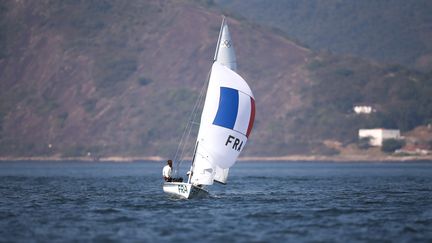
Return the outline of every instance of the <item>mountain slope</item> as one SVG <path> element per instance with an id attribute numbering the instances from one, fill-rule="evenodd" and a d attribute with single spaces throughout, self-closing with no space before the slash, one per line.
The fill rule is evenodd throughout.
<path id="1" fill-rule="evenodd" d="M 0 2 L 2 54 L 0 61 L 0 156 L 47 155 L 81 156 L 89 153 L 100 156 L 118 155 L 133 156 L 173 156 L 192 108 L 204 84 L 211 65 L 218 34 L 221 17 L 219 10 L 202 3 L 185 1 L 175 2 L 158 0 L 148 1 L 56 1 L 47 0 L 38 2 L 20 1 Z M 406 130 L 427 123 L 432 116 L 430 106 L 431 75 L 422 74 L 399 67 L 388 66 L 352 58 L 344 58 L 313 52 L 267 29 L 244 21 L 229 18 L 229 24 L 237 54 L 239 73 L 248 81 L 254 92 L 257 109 L 255 127 L 243 155 L 274 156 L 291 154 L 332 153 L 322 141 L 333 139 L 346 143 L 354 142 L 359 127 L 388 125 Z M 348 109 L 357 102 L 369 102 L 383 109 L 373 118 L 354 117 Z M 400 112 L 399 105 L 406 100 L 411 101 L 405 110 L 418 114 L 414 120 L 401 123 L 407 112 Z M 405 87 L 416 87 L 405 94 Z M 194 143 L 192 135 L 189 144 L 191 150 Z"/>
<path id="2" fill-rule="evenodd" d="M 168 155 L 173 153 L 192 106 L 204 82 L 211 65 L 211 61 L 221 18 L 219 14 L 189 3 L 176 3 L 161 1 L 143 2 L 100 1 L 68 2 L 45 1 L 39 2 L 7 2 L 6 24 L 17 29 L 7 29 L 8 40 L 7 57 L 2 59 L 1 82 L 2 116 L 1 153 L 21 155 L 50 154 L 80 155 L 89 152 L 104 154 L 145 155 Z M 301 83 L 305 78 L 301 66 L 309 52 L 284 39 L 234 20 L 229 20 L 238 55 L 239 69 L 254 89 L 258 102 L 255 136 L 265 138 L 267 132 L 261 132 L 268 122 L 264 117 L 277 116 L 298 104 L 298 96 L 290 87 L 289 83 Z M 281 103 L 289 101 L 292 105 L 280 108 L 264 105 L 270 101 Z M 269 56 L 280 64 L 276 65 L 260 61 Z M 265 143 L 252 139 L 251 144 Z M 250 153 L 254 153 L 252 144 Z"/>
<path id="3" fill-rule="evenodd" d="M 305 44 L 314 50 L 329 50 L 335 53 L 347 55 L 352 55 L 384 62 L 400 64 L 424 70 L 431 70 L 432 64 L 432 46 L 430 41 L 432 34 L 432 18 L 430 14 L 432 10 L 432 2 L 427 0 L 411 1 L 396 0 L 386 1 L 358 1 L 354 0 L 346 1 L 333 0 L 325 1 L 314 0 L 308 1 L 269 1 L 253 0 L 249 1 L 233 0 L 214 0 L 218 5 L 231 12 L 258 23 L 281 30 L 287 35 Z"/>

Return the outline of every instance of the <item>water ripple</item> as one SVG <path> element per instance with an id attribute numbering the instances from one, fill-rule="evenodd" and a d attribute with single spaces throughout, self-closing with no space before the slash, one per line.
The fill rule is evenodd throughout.
<path id="1" fill-rule="evenodd" d="M 241 163 L 230 172 L 229 184 L 225 186 L 215 185 L 210 188 L 211 194 L 205 198 L 193 200 L 180 200 L 169 197 L 162 192 L 160 177 L 161 165 L 150 163 L 116 164 L 92 163 L 40 164 L 41 170 L 34 163 L 9 165 L 0 163 L 0 241 L 10 242 L 47 241 L 76 241 L 189 242 L 197 239 L 201 242 L 344 242 L 360 241 L 430 242 L 432 238 L 431 228 L 432 224 L 432 164 L 380 164 L 376 168 L 369 164 L 303 163 L 251 163 Z M 34 173 L 28 172 L 31 167 Z"/>

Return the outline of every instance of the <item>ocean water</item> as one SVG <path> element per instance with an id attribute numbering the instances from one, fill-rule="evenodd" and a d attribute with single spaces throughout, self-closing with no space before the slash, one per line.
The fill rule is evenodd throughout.
<path id="1" fill-rule="evenodd" d="M 211 195 L 207 198 L 192 200 L 179 200 L 170 198 L 162 192 L 161 170 L 164 164 L 155 162 L 113 163 L 58 162 L 0 162 L 0 242 L 144 242 L 432 242 L 432 162 L 412 163 L 343 163 L 306 162 L 274 163 L 269 162 L 255 163 L 239 162 L 231 171 L 227 186 L 215 185 L 209 188 Z"/>

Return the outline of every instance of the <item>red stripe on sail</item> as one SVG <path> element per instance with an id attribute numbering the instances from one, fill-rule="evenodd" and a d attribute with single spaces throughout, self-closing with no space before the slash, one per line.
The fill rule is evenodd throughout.
<path id="1" fill-rule="evenodd" d="M 249 136 L 252 130 L 254 122 L 255 116 L 255 102 L 253 98 L 252 97 L 250 98 L 251 102 L 251 113 L 248 127 L 246 135 L 246 137 L 250 137 Z"/>

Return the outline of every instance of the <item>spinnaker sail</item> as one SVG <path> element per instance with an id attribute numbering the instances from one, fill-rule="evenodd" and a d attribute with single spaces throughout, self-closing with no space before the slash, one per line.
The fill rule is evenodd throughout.
<path id="1" fill-rule="evenodd" d="M 235 163 L 239 155 L 245 146 L 248 138 L 252 129 L 255 115 L 255 102 L 253 94 L 250 88 L 244 79 L 239 75 L 230 69 L 216 61 L 213 65 L 210 77 L 207 93 L 201 118 L 200 127 L 197 139 L 198 145 L 196 152 L 193 171 L 192 182 L 196 184 L 211 185 L 215 177 L 216 167 L 223 169 L 228 169 Z"/>

